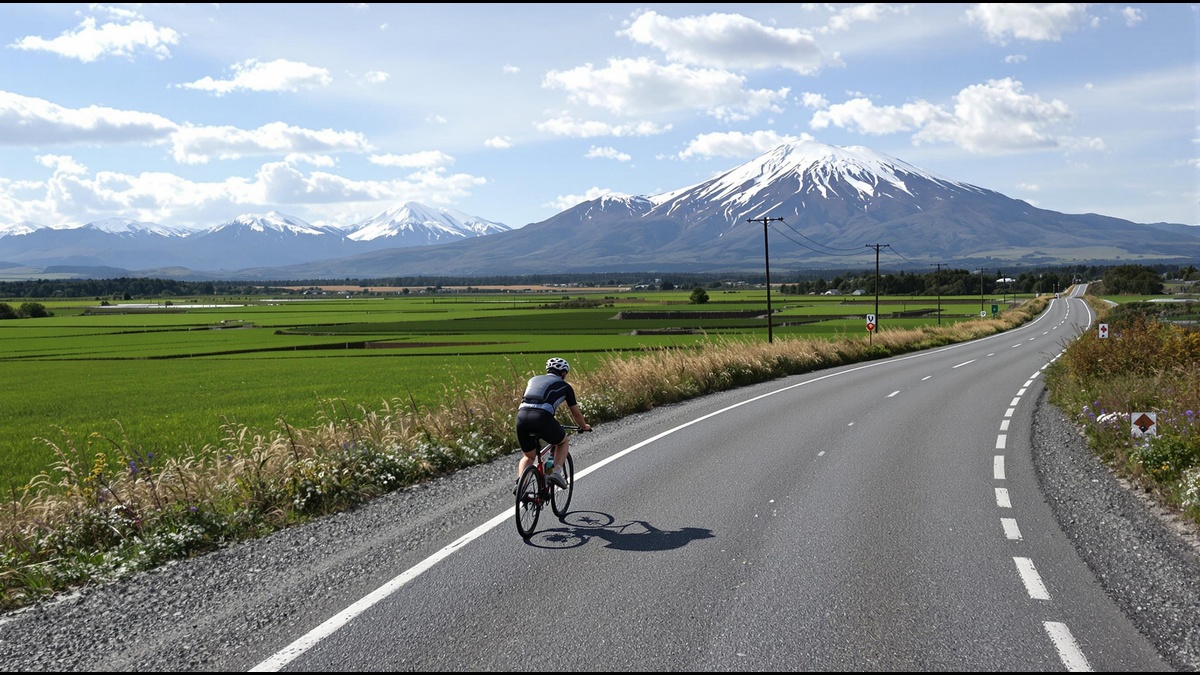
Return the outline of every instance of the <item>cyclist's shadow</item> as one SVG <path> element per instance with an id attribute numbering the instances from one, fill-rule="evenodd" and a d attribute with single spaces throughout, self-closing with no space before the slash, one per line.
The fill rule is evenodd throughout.
<path id="1" fill-rule="evenodd" d="M 704 528 L 686 527 L 675 530 L 662 530 L 643 520 L 634 520 L 622 525 L 613 525 L 614 520 L 611 516 L 597 512 L 577 512 L 569 513 L 562 521 L 562 527 L 547 530 L 541 533 L 547 541 L 537 544 L 548 547 L 579 546 L 592 539 L 604 540 L 606 548 L 633 551 L 660 551 L 680 548 L 696 540 L 710 538 L 715 536 L 711 530 Z"/>

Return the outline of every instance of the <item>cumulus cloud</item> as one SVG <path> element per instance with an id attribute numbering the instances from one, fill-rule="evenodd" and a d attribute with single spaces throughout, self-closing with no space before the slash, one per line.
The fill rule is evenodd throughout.
<path id="1" fill-rule="evenodd" d="M 780 134 L 772 130 L 763 130 L 750 133 L 734 132 L 723 132 L 702 134 L 691 140 L 683 151 L 679 152 L 676 157 L 683 160 L 698 158 L 725 157 L 741 158 L 756 156 L 769 151 L 783 144 L 806 140 L 813 140 L 812 136 L 806 133 L 796 136 Z"/>
<path id="2" fill-rule="evenodd" d="M 0 145 L 13 146 L 61 145 L 79 143 L 99 146 L 134 143 L 145 144 L 162 143 L 179 130 L 179 126 L 172 121 L 155 114 L 96 106 L 75 109 L 63 107 L 45 100 L 7 92 L 0 92 Z"/>
<path id="3" fill-rule="evenodd" d="M 428 168 L 448 165 L 454 162 L 453 157 L 441 151 L 423 151 L 401 155 L 390 154 L 373 156 L 369 158 L 370 162 L 377 165 L 384 166 L 407 168 Z"/>
<path id="4" fill-rule="evenodd" d="M 161 60 L 170 57 L 170 46 L 178 44 L 179 34 L 170 28 L 160 28 L 131 11 L 118 8 L 92 5 L 93 9 L 106 10 L 115 17 L 115 21 L 101 24 L 93 17 L 85 17 L 77 28 L 50 39 L 34 36 L 23 37 L 8 45 L 9 48 L 25 51 L 38 51 L 47 52 L 89 63 L 108 56 L 124 57 L 132 60 L 142 53 Z"/>
<path id="5" fill-rule="evenodd" d="M 513 147 L 513 143 L 511 138 L 506 136 L 495 136 L 484 141 L 484 146 L 493 149 L 507 149 Z"/>
<path id="6" fill-rule="evenodd" d="M 603 136 L 622 137 L 659 135 L 671 130 L 672 125 L 660 125 L 649 122 L 640 122 L 616 125 L 598 121 L 578 120 L 564 113 L 552 119 L 535 124 L 538 130 L 560 136 L 586 138 Z"/>
<path id="7" fill-rule="evenodd" d="M 780 112 L 779 102 L 786 99 L 788 89 L 770 90 L 746 90 L 744 78 L 731 72 L 715 69 L 693 69 L 679 64 L 661 65 L 647 59 L 614 59 L 609 59 L 607 67 L 597 68 L 590 64 L 563 71 L 550 71 L 544 78 L 543 87 L 565 90 L 573 101 L 600 108 L 622 116 L 647 115 L 674 111 L 700 109 L 719 119 L 731 119 L 759 114 L 765 111 Z"/>
<path id="8" fill-rule="evenodd" d="M 69 156 L 41 155 L 38 162 L 54 171 L 46 181 L 0 181 L 0 207 L 7 208 L 10 220 L 62 224 L 83 224 L 97 219 L 116 216 L 192 229 L 223 222 L 230 212 L 284 210 L 302 204 L 318 206 L 317 211 L 328 214 L 332 221 L 345 224 L 361 219 L 368 213 L 398 202 L 416 201 L 447 202 L 469 196 L 471 188 L 486 184 L 487 179 L 462 173 L 450 174 L 440 167 L 423 168 L 396 180 L 354 180 L 324 171 L 305 173 L 288 162 L 264 163 L 252 177 L 232 176 L 220 181 L 197 181 L 166 172 L 123 173 L 110 171 L 92 172 Z"/>
<path id="9" fill-rule="evenodd" d="M 77 109 L 66 108 L 44 100 L 0 91 L 0 146 L 33 146 L 81 144 L 99 147 L 132 144 L 147 145 L 170 144 L 174 160 L 183 164 L 203 164 L 214 159 L 235 159 L 248 156 L 275 155 L 286 156 L 292 153 L 318 154 L 344 152 L 364 153 L 372 151 L 371 144 L 358 132 L 307 129 L 277 122 L 249 130 L 228 126 L 203 126 L 181 125 L 155 114 L 94 106 Z"/>
<path id="10" fill-rule="evenodd" d="M 842 8 L 831 17 L 826 27 L 822 28 L 819 32 L 830 33 L 848 30 L 853 24 L 865 22 L 877 23 L 892 15 L 909 13 L 909 7 L 904 5 L 892 5 L 884 3 L 863 3 Z"/>
<path id="11" fill-rule="evenodd" d="M 721 69 L 750 69 L 787 68 L 803 75 L 818 73 L 824 60 L 821 50 L 811 35 L 801 30 L 769 27 L 742 15 L 718 13 L 672 19 L 651 10 L 638 14 L 618 35 L 625 36 L 638 43 L 658 47 L 669 61 L 691 65 L 715 67 Z"/>
<path id="12" fill-rule="evenodd" d="M 966 11 L 966 17 L 969 22 L 982 28 L 990 41 L 1005 45 L 1012 39 L 1036 41 L 1060 41 L 1063 35 L 1094 23 L 1087 10 L 1089 3 L 978 3 Z"/>
<path id="13" fill-rule="evenodd" d="M 866 134 L 879 135 L 912 131 L 914 143 L 949 143 L 971 152 L 985 154 L 1000 154 L 1057 148 L 1066 150 L 1101 149 L 1105 146 L 1100 139 L 1056 135 L 1051 129 L 1069 122 L 1073 116 L 1067 105 L 1059 100 L 1047 101 L 1025 92 L 1020 81 L 1007 78 L 970 86 L 957 93 L 952 111 L 923 100 L 899 106 L 878 106 L 864 98 L 853 99 L 844 103 L 831 105 L 813 114 L 810 124 L 814 129 L 822 129 L 832 125 Z"/>
<path id="14" fill-rule="evenodd" d="M 294 152 L 314 153 L 337 152 L 366 153 L 373 148 L 361 133 L 328 129 L 314 130 L 297 127 L 281 122 L 275 122 L 248 131 L 229 126 L 213 127 L 184 126 L 171 136 L 174 160 L 184 164 L 202 164 L 214 159 L 228 160 L 251 156 L 274 154 L 283 155 Z"/>
<path id="15" fill-rule="evenodd" d="M 564 211 L 584 202 L 590 201 L 608 195 L 628 196 L 623 193 L 619 193 L 608 189 L 594 187 L 589 189 L 582 195 L 562 195 L 543 205 L 543 206 L 552 208 L 559 212 Z"/>
<path id="16" fill-rule="evenodd" d="M 1120 10 L 1122 16 L 1127 26 L 1132 27 L 1141 23 L 1144 19 L 1144 14 L 1142 10 L 1134 7 L 1130 7 L 1126 6 Z"/>
<path id="17" fill-rule="evenodd" d="M 596 158 L 611 159 L 622 162 L 630 162 L 632 158 L 629 154 L 621 152 L 611 147 L 604 147 L 592 146 L 585 155 L 586 158 L 592 159 Z"/>
<path id="18" fill-rule="evenodd" d="M 231 67 L 232 76 L 225 80 L 216 80 L 208 76 L 193 82 L 176 85 L 177 87 L 211 92 L 218 96 L 241 90 L 248 91 L 272 91 L 296 92 L 303 88 L 312 89 L 330 84 L 333 80 L 326 69 L 284 59 L 278 59 L 268 62 L 261 62 L 255 59 L 249 59 Z"/>

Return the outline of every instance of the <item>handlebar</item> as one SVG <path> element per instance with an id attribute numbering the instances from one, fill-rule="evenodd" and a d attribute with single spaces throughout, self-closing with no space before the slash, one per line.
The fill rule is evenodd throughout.
<path id="1" fill-rule="evenodd" d="M 576 425 L 561 425 L 565 429 L 571 431 L 581 432 L 580 426 Z M 589 432 L 593 430 L 590 428 L 585 431 Z"/>

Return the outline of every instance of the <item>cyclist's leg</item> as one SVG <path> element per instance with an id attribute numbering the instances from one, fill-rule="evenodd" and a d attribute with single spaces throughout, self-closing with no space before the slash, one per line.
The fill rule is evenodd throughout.
<path id="1" fill-rule="evenodd" d="M 539 415 L 533 412 L 525 410 L 519 410 L 516 417 L 516 432 L 520 448 L 523 454 L 518 464 L 517 475 L 518 480 L 526 468 L 536 461 L 536 453 L 540 449 L 541 419 Z"/>
<path id="2" fill-rule="evenodd" d="M 565 466 L 566 458 L 569 452 L 569 435 L 564 435 L 563 440 L 559 443 L 555 445 L 554 454 L 554 465 L 560 467 Z"/>
<path id="3" fill-rule="evenodd" d="M 531 465 L 535 462 L 536 450 L 534 451 L 523 452 L 523 455 L 519 461 L 518 466 L 517 477 L 519 479 L 527 467 Z"/>

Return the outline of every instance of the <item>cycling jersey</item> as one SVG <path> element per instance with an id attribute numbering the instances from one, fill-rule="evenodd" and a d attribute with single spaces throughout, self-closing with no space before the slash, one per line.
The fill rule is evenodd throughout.
<path id="1" fill-rule="evenodd" d="M 529 380 L 519 408 L 524 409 L 537 408 L 552 414 L 564 401 L 570 406 L 578 405 L 573 388 L 559 376 L 553 374 L 537 375 Z"/>
<path id="2" fill-rule="evenodd" d="M 566 435 L 566 431 L 554 416 L 554 411 L 564 402 L 573 407 L 577 402 L 573 388 L 558 375 L 546 374 L 533 377 L 529 380 L 517 413 L 516 429 L 520 447 L 526 453 L 537 451 L 539 438 L 556 445 L 562 442 Z"/>

